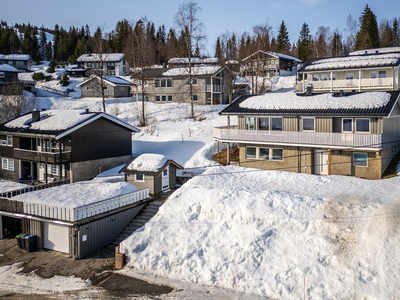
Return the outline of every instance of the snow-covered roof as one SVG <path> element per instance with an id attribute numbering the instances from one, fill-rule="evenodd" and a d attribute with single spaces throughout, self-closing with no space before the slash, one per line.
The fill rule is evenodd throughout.
<path id="1" fill-rule="evenodd" d="M 99 118 L 103 117 L 135 132 L 139 131 L 138 129 L 114 116 L 105 113 L 95 112 L 91 112 L 87 113 L 82 110 L 49 110 L 40 112 L 40 120 L 32 123 L 32 113 L 29 113 L 3 124 L 1 130 L 11 129 L 10 130 L 22 129 L 27 130 L 24 132 L 63 132 L 55 138 L 60 138 L 79 128 Z"/>
<path id="2" fill-rule="evenodd" d="M 11 66 L 7 64 L 1 64 L 0 67 L 0 71 L 5 72 L 19 72 L 19 70 L 18 70 L 12 66 Z"/>
<path id="3" fill-rule="evenodd" d="M 0 193 L 3 193 L 12 191 L 29 187 L 31 187 L 31 186 L 24 184 L 19 183 L 11 181 L 0 179 Z"/>
<path id="4" fill-rule="evenodd" d="M 103 54 L 102 55 L 102 60 L 105 62 L 115 62 L 120 61 L 124 58 L 124 54 L 122 53 L 105 53 Z M 94 53 L 90 54 L 84 54 L 80 56 L 77 60 L 79 62 L 99 62 L 101 57 L 100 54 Z"/>
<path id="5" fill-rule="evenodd" d="M 218 63 L 218 58 L 215 57 L 211 58 L 200 58 L 195 57 L 191 58 L 191 63 L 198 64 L 213 64 Z M 183 58 L 171 58 L 168 62 L 168 64 L 187 63 L 186 64 L 190 61 L 189 60 L 188 58 L 181 57 Z"/>
<path id="6" fill-rule="evenodd" d="M 394 52 L 400 53 L 400 47 L 387 47 L 385 48 L 381 48 L 367 49 L 354 51 L 349 53 L 349 56 L 360 55 L 361 55 L 368 54 L 366 55 L 373 54 L 377 54 L 392 53 L 396 53 Z"/>
<path id="7" fill-rule="evenodd" d="M 221 66 L 195 66 L 193 67 L 192 68 L 192 75 L 211 75 L 216 73 L 221 70 Z M 162 74 L 164 76 L 185 76 L 189 75 L 189 71 L 188 68 L 172 68 Z"/>
<path id="8" fill-rule="evenodd" d="M 329 93 L 311 96 L 299 96 L 294 93 L 269 93 L 262 95 L 250 97 L 238 105 L 242 108 L 261 110 L 270 109 L 268 110 L 289 109 L 351 109 L 355 108 L 360 109 L 366 109 L 383 107 L 389 103 L 391 96 L 389 93 L 383 92 L 366 92 L 368 93 L 357 94 L 344 97 L 335 97 Z"/>
<path id="9" fill-rule="evenodd" d="M 298 62 L 302 62 L 300 59 L 287 55 L 279 53 L 268 51 L 259 50 L 249 56 L 243 59 L 243 61 L 245 61 L 249 59 L 253 56 L 259 53 L 261 53 L 273 56 L 276 58 L 281 58 Z"/>
<path id="10" fill-rule="evenodd" d="M 342 69 L 359 68 L 374 67 L 389 66 L 398 65 L 400 62 L 400 53 L 388 53 L 384 54 L 364 55 L 353 55 L 345 57 L 339 57 L 323 59 L 315 60 L 303 67 L 302 71 L 312 71 L 325 70 Z"/>
<path id="11" fill-rule="evenodd" d="M 163 168 L 168 161 L 168 160 L 164 155 L 158 154 L 142 154 L 135 159 L 128 165 L 127 170 L 137 171 L 150 172 L 157 172 L 160 170 L 159 169 Z"/>
<path id="12" fill-rule="evenodd" d="M 238 64 L 240 63 L 236 60 L 229 60 L 224 63 L 228 65 L 231 64 Z"/>
<path id="13" fill-rule="evenodd" d="M 132 85 L 133 83 L 120 77 L 116 76 L 103 76 L 103 79 L 109 83 L 114 86 L 117 85 Z M 100 77 L 96 75 L 93 75 L 87 79 L 83 81 L 77 85 L 75 86 L 79 87 L 91 81 L 96 78 L 99 79 L 100 79 Z"/>
<path id="14" fill-rule="evenodd" d="M 70 208 L 74 208 L 108 199 L 136 191 L 136 187 L 126 182 L 117 182 L 107 181 L 97 178 L 90 181 L 85 181 L 49 188 L 19 195 L 13 198 L 26 202 L 47 205 L 58 206 Z"/>
<path id="15" fill-rule="evenodd" d="M 30 59 L 30 55 L 26 54 L 17 54 L 1 55 L 0 53 L 0 59 L 11 60 L 15 60 L 26 61 Z"/>

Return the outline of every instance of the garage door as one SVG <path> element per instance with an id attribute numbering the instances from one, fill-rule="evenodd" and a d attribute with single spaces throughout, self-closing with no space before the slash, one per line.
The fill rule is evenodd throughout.
<path id="1" fill-rule="evenodd" d="M 44 248 L 58 251 L 66 253 L 69 253 L 69 227 L 50 223 L 44 223 Z"/>

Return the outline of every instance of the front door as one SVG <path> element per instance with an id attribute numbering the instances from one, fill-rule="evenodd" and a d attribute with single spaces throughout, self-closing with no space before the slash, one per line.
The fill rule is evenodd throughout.
<path id="1" fill-rule="evenodd" d="M 319 175 L 328 175 L 328 150 L 316 149 L 314 151 L 314 174 Z"/>
<path id="2" fill-rule="evenodd" d="M 162 190 L 166 190 L 169 189 L 169 166 L 168 166 L 163 170 L 162 177 Z"/>
<path id="3" fill-rule="evenodd" d="M 45 181 L 45 164 L 40 163 L 39 165 L 38 163 L 38 180 L 41 181 Z"/>

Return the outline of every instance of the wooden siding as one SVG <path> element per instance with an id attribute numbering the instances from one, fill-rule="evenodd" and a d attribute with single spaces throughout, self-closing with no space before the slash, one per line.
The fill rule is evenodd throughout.
<path id="1" fill-rule="evenodd" d="M 298 123 L 299 123 L 297 118 L 293 117 L 283 117 L 283 130 L 286 131 L 298 131 Z"/>
<path id="2" fill-rule="evenodd" d="M 332 129 L 332 118 L 324 118 L 319 117 L 315 118 L 315 128 L 316 132 L 333 132 Z"/>

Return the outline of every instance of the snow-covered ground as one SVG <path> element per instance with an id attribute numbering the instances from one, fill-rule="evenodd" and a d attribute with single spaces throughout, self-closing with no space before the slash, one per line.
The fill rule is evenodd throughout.
<path id="1" fill-rule="evenodd" d="M 231 166 L 211 168 L 201 175 L 189 181 L 173 194 L 156 215 L 141 229 L 123 242 L 123 248 L 130 261 L 124 272 L 135 274 L 139 273 L 206 285 L 238 290 L 276 299 L 303 299 L 304 279 L 307 299 L 391 299 L 398 291 L 398 283 L 400 279 L 400 258 L 398 251 L 400 244 L 400 204 L 398 198 L 400 178 L 376 181 L 340 176 L 317 176 L 274 171 L 265 171 Z"/>

